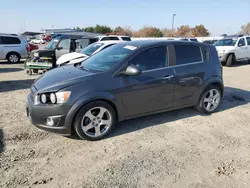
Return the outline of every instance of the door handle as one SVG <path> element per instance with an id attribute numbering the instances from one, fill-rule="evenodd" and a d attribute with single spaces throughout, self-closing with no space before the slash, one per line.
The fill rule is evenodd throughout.
<path id="1" fill-rule="evenodd" d="M 169 80 L 173 78 L 175 76 L 171 75 L 166 75 L 168 76 L 165 76 L 161 79 L 165 80 Z"/>

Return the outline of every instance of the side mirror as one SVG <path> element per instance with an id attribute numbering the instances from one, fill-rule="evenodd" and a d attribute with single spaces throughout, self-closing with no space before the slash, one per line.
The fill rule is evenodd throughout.
<path id="1" fill-rule="evenodd" d="M 140 75 L 142 71 L 135 65 L 130 65 L 126 68 L 127 69 L 119 74 L 123 74 L 121 75 L 135 76 Z"/>
<path id="2" fill-rule="evenodd" d="M 59 50 L 63 49 L 63 47 L 58 47 L 55 49 Z"/>

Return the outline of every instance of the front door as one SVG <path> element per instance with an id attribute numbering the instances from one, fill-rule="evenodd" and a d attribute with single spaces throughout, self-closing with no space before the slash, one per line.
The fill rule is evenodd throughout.
<path id="1" fill-rule="evenodd" d="M 127 76 L 117 77 L 117 79 L 120 79 L 120 84 L 123 86 L 120 94 L 117 95 L 119 101 L 123 107 L 124 112 L 123 113 L 125 118 L 141 115 L 149 113 L 154 112 L 172 107 L 173 102 L 174 88 L 174 73 L 173 68 L 168 67 L 168 55 L 166 46 L 160 46 L 151 48 L 140 53 L 131 60 L 128 64 L 133 64 L 137 66 L 142 70 L 142 74 L 138 76 Z"/>
<path id="2" fill-rule="evenodd" d="M 246 44 L 245 38 L 240 38 L 242 39 L 239 39 L 236 50 L 235 51 L 236 58 L 238 61 L 245 60 L 246 60 L 249 55 L 248 48 Z"/>
<path id="3" fill-rule="evenodd" d="M 71 44 L 71 39 L 62 39 L 57 46 L 55 53 L 56 53 L 56 59 L 57 59 L 61 56 L 70 52 Z"/>

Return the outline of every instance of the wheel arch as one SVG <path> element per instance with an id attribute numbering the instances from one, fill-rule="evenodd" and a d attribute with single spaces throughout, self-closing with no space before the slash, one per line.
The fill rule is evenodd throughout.
<path id="1" fill-rule="evenodd" d="M 214 85 L 217 86 L 220 90 L 223 97 L 224 91 L 224 85 L 222 79 L 219 77 L 214 77 L 210 79 L 203 85 L 202 89 L 201 87 L 200 95 L 201 95 L 205 89 L 211 85 Z"/>
<path id="2" fill-rule="evenodd" d="M 70 110 L 69 111 L 66 118 L 65 123 L 67 125 L 72 127 L 75 120 L 77 114 L 83 106 L 84 106 L 92 102 L 97 101 L 101 101 L 105 102 L 111 106 L 114 110 L 115 111 L 116 121 L 119 121 L 120 119 L 120 115 L 119 110 L 116 105 L 114 96 L 108 94 L 106 95 L 102 95 L 93 97 L 85 98 L 87 97 L 82 97 L 74 103 Z"/>
<path id="3" fill-rule="evenodd" d="M 16 54 L 20 57 L 18 58 L 21 58 L 21 56 L 18 52 L 14 51 L 11 51 L 7 53 L 5 58 L 7 59 L 10 54 Z"/>

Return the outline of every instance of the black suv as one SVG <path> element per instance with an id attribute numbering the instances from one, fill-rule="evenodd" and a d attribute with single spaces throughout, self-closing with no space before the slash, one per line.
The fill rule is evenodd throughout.
<path id="1" fill-rule="evenodd" d="M 45 74 L 32 85 L 31 92 L 28 97 L 27 113 L 33 124 L 42 129 L 61 134 L 69 135 L 74 129 L 81 139 L 96 140 L 101 139 L 109 133 L 116 123 L 128 119 L 160 112 L 192 106 L 196 106 L 198 110 L 204 113 L 211 113 L 215 111 L 220 103 L 224 88 L 222 77 L 222 69 L 217 52 L 214 46 L 202 43 L 179 41 L 131 41 L 117 44 L 98 53 L 79 64 L 71 65 L 51 70 Z"/>

